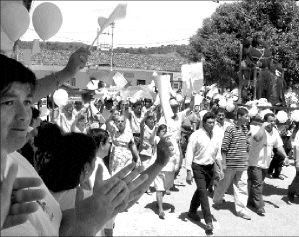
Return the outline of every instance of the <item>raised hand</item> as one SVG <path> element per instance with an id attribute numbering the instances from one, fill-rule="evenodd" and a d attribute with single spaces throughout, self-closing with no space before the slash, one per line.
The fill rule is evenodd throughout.
<path id="1" fill-rule="evenodd" d="M 73 75 L 75 75 L 80 69 L 84 68 L 87 62 L 88 58 L 89 54 L 90 56 L 90 52 L 89 50 L 82 47 L 81 47 L 71 55 L 67 64 L 64 70 L 68 72 L 68 74 Z"/>
<path id="2" fill-rule="evenodd" d="M 38 204 L 35 202 L 42 199 L 45 197 L 45 192 L 41 189 L 37 189 L 42 183 L 41 179 L 35 178 L 16 178 L 17 170 L 17 166 L 14 164 L 9 168 L 7 177 L 1 182 L 1 228 L 8 228 L 17 225 L 21 224 L 27 221 L 28 215 L 38 210 Z M 9 207 L 8 214 L 7 211 L 7 204 Z M 5 213 L 7 213 L 6 218 L 5 217 Z M 35 189 L 29 189 L 33 187 Z"/>
<path id="3" fill-rule="evenodd" d="M 127 205 L 130 200 L 130 190 L 133 190 L 145 181 L 147 177 L 146 175 L 140 176 L 136 179 L 136 177 L 140 174 L 141 170 L 139 167 L 135 169 L 135 163 L 132 163 L 124 168 L 119 172 L 109 179 L 104 181 L 102 179 L 102 169 L 99 165 L 96 174 L 93 192 L 92 196 L 83 200 L 80 198 L 76 198 L 76 205 L 75 209 L 76 217 L 76 223 L 80 225 L 83 228 L 93 232 L 94 233 L 98 232 L 105 224 L 109 220 L 113 217 L 118 213 L 126 209 Z"/>

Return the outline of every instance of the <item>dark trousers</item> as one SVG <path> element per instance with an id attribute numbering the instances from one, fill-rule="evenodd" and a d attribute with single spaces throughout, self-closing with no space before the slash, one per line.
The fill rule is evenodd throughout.
<path id="1" fill-rule="evenodd" d="M 272 160 L 271 161 L 268 171 L 269 174 L 273 174 L 273 177 L 278 177 L 281 173 L 281 172 L 283 165 L 284 161 L 284 157 L 278 153 L 279 152 L 274 151 L 274 155 Z"/>
<path id="2" fill-rule="evenodd" d="M 194 178 L 197 188 L 192 198 L 189 211 L 195 213 L 196 213 L 199 206 L 201 205 L 202 212 L 206 223 L 211 223 L 212 221 L 212 217 L 209 204 L 207 188 L 209 187 L 213 177 L 214 171 L 214 166 L 213 164 L 209 165 L 200 165 L 193 163 L 192 166 L 193 174 Z"/>
<path id="3" fill-rule="evenodd" d="M 252 206 L 258 209 L 263 208 L 265 204 L 264 203 L 262 194 L 263 192 L 264 179 L 265 179 L 267 173 L 267 169 L 263 169 L 259 167 L 252 166 L 248 166 L 248 193 L 249 191 L 248 200 L 248 205 Z"/>
<path id="4" fill-rule="evenodd" d="M 293 195 L 294 195 L 298 193 L 299 193 L 299 171 L 296 171 L 296 174 L 291 184 L 288 189 L 288 192 L 292 194 Z"/>

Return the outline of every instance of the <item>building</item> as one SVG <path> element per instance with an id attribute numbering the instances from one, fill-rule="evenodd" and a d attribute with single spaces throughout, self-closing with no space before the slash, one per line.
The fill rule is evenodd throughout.
<path id="1" fill-rule="evenodd" d="M 178 89 L 182 86 L 181 65 L 188 63 L 187 59 L 177 56 L 173 56 L 157 55 L 159 56 L 121 53 L 115 53 L 113 59 L 113 67 L 110 66 L 110 55 L 108 52 L 98 51 L 93 51 L 89 57 L 88 66 L 77 73 L 75 77 L 68 82 L 69 85 L 81 89 L 85 89 L 92 76 L 96 79 L 104 81 L 108 85 L 113 85 L 113 79 L 112 79 L 116 72 L 120 72 L 131 85 L 143 85 L 150 84 L 153 79 L 153 72 L 155 71 L 160 75 L 170 75 L 171 84 L 174 90 Z M 52 50 L 42 49 L 41 52 L 32 56 L 30 68 L 36 73 L 37 78 L 41 78 L 44 76 L 60 70 L 65 66 L 72 52 L 68 50 Z M 23 61 L 26 65 L 23 49 L 19 49 L 19 61 Z"/>

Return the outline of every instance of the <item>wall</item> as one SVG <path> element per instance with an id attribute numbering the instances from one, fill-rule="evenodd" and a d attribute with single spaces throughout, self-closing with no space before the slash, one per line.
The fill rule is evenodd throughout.
<path id="1" fill-rule="evenodd" d="M 132 86 L 137 85 L 138 80 L 144 80 L 146 84 L 150 84 L 153 79 L 154 79 L 153 75 L 153 71 L 149 70 L 126 69 L 120 68 L 114 68 L 112 72 L 109 67 L 102 67 L 97 69 L 84 69 L 78 72 L 75 76 L 75 86 L 81 89 L 86 89 L 86 86 L 89 81 L 91 76 L 95 77 L 96 79 L 101 80 L 105 82 L 107 86 L 111 85 L 113 80 L 112 78 L 116 72 L 120 72 Z M 30 67 L 35 73 L 38 79 L 57 71 L 61 70 L 64 67 L 56 66 L 34 65 L 30 66 Z M 181 82 L 181 72 L 172 72 L 158 71 L 157 74 L 162 74 L 167 73 L 172 74 L 172 78 L 173 82 Z"/>

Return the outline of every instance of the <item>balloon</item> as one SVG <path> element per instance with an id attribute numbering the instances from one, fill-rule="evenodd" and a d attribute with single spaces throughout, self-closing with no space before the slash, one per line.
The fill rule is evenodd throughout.
<path id="1" fill-rule="evenodd" d="M 11 41 L 7 35 L 3 30 L 1 27 L 1 45 L 0 47 L 2 51 L 7 52 L 11 51 L 11 52 L 13 51 L 14 41 Z"/>
<path id="2" fill-rule="evenodd" d="M 11 41 L 15 41 L 19 39 L 27 30 L 29 26 L 30 22 L 30 18 L 29 14 L 27 10 L 22 4 L 14 3 L 10 3 L 1 7 L 1 27 L 2 29 Z M 1 36 L 1 42 L 2 40 L 2 34 Z"/>
<path id="3" fill-rule="evenodd" d="M 55 91 L 53 95 L 53 99 L 56 105 L 60 107 L 61 106 L 63 106 L 67 104 L 68 100 L 68 95 L 67 91 L 66 91 L 63 89 L 59 89 Z"/>
<path id="4" fill-rule="evenodd" d="M 179 103 L 183 101 L 184 98 L 183 97 L 181 94 L 177 94 L 176 97 L 176 99 Z"/>
<path id="5" fill-rule="evenodd" d="M 225 98 L 221 98 L 219 101 L 219 103 L 218 103 L 220 107 L 225 108 L 226 108 L 227 102 Z"/>
<path id="6" fill-rule="evenodd" d="M 233 103 L 229 102 L 228 104 L 227 102 L 226 109 L 228 112 L 231 112 L 235 109 L 235 105 Z"/>
<path id="7" fill-rule="evenodd" d="M 276 117 L 280 124 L 281 123 L 285 123 L 288 119 L 288 114 L 284 111 L 279 111 L 276 116 Z"/>
<path id="8" fill-rule="evenodd" d="M 59 30 L 62 24 L 62 20 L 63 20 L 61 11 L 60 10 L 55 4 L 49 2 L 45 2 L 37 6 L 34 11 L 32 17 L 33 25 L 36 32 L 42 40 L 47 40 L 56 34 Z"/>

